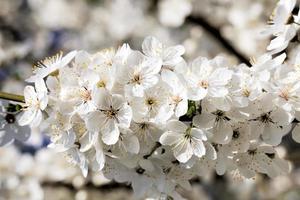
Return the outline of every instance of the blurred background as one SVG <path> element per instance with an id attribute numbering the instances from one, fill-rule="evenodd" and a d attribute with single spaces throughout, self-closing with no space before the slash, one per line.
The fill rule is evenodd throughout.
<path id="1" fill-rule="evenodd" d="M 67 52 L 74 49 L 83 49 L 94 53 L 104 48 L 117 47 L 126 42 L 134 49 L 141 49 L 141 43 L 146 36 L 151 35 L 156 37 L 167 45 L 182 44 L 187 49 L 184 57 L 188 61 L 198 56 L 203 56 L 211 58 L 217 55 L 227 56 L 235 64 L 242 62 L 248 63 L 249 59 L 263 54 L 270 39 L 259 34 L 264 28 L 276 4 L 275 0 L 102 0 L 0 0 L 0 90 L 19 94 L 23 94 L 24 80 L 29 77 L 32 71 L 32 66 L 39 60 L 52 55 L 60 51 Z M 26 145 L 17 143 L 4 148 L 0 148 L 0 200 L 12 199 L 21 200 L 36 200 L 40 199 L 53 200 L 75 199 L 80 200 L 96 200 L 132 199 L 132 194 L 129 186 L 119 184 L 106 180 L 100 173 L 90 174 L 85 180 L 77 168 L 67 163 L 64 157 L 46 148 L 48 140 L 39 134 L 39 130 L 34 130 Z M 193 191 L 181 191 L 182 195 L 188 199 L 256 200 L 265 199 L 300 200 L 300 147 L 292 141 L 289 137 L 285 137 L 282 146 L 278 147 L 280 154 L 292 162 L 293 169 L 290 175 L 271 180 L 264 176 L 258 176 L 253 180 L 242 180 L 233 174 L 221 177 L 212 174 L 206 179 L 201 180 L 197 179 L 193 180 Z"/>

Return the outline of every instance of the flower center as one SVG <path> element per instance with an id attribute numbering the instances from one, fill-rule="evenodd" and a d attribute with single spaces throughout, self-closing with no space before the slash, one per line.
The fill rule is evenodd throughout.
<path id="1" fill-rule="evenodd" d="M 173 96 L 172 99 L 173 101 L 176 105 L 180 103 L 183 99 L 177 95 L 178 96 Z"/>
<path id="2" fill-rule="evenodd" d="M 146 130 L 149 126 L 150 125 L 145 123 L 141 123 L 140 122 L 139 127 L 141 130 Z"/>
<path id="3" fill-rule="evenodd" d="M 81 91 L 80 95 L 83 101 L 86 102 L 90 100 L 91 100 L 91 92 L 85 88 Z"/>
<path id="4" fill-rule="evenodd" d="M 146 100 L 146 104 L 150 106 L 152 106 L 156 104 L 158 102 L 153 98 L 149 98 Z"/>
<path id="5" fill-rule="evenodd" d="M 105 115 L 109 118 L 111 119 L 115 118 L 118 112 L 116 111 L 118 110 L 110 109 L 112 110 L 108 110 L 104 111 Z"/>
<path id="6" fill-rule="evenodd" d="M 113 65 L 113 61 L 110 59 L 106 61 L 105 64 L 110 67 Z"/>
<path id="7" fill-rule="evenodd" d="M 264 113 L 264 114 L 260 116 L 260 121 L 264 123 L 272 122 L 272 118 L 271 120 L 270 115 L 269 113 Z"/>
<path id="8" fill-rule="evenodd" d="M 141 77 L 140 73 L 135 72 L 133 75 L 133 78 L 131 79 L 131 83 L 141 84 L 142 79 L 142 75 Z"/>
<path id="9" fill-rule="evenodd" d="M 287 101 L 289 100 L 289 88 L 285 87 L 287 88 L 282 89 L 279 94 L 279 98 L 280 97 Z"/>
<path id="10" fill-rule="evenodd" d="M 245 87 L 242 91 L 242 95 L 246 97 L 249 97 L 250 95 L 250 90 L 246 88 Z"/>
<path id="11" fill-rule="evenodd" d="M 188 129 L 187 127 L 184 137 L 186 139 L 190 139 L 192 137 L 191 134 L 191 127 L 189 127 Z"/>
<path id="12" fill-rule="evenodd" d="M 226 116 L 224 111 L 218 110 L 212 113 L 212 114 L 216 115 L 216 121 L 223 120 L 227 120 L 227 121 L 231 120 L 227 117 Z"/>
<path id="13" fill-rule="evenodd" d="M 101 80 L 97 82 L 97 87 L 99 88 L 104 87 L 102 88 L 106 87 L 106 83 L 102 80 Z"/>
<path id="14" fill-rule="evenodd" d="M 204 80 L 200 81 L 198 85 L 200 86 L 198 87 L 201 87 L 207 89 L 209 85 L 208 81 Z"/>

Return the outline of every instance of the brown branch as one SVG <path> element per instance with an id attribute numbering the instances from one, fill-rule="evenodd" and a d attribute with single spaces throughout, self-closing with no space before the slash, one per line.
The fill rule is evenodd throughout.
<path id="1" fill-rule="evenodd" d="M 185 20 L 189 23 L 198 25 L 205 29 L 208 33 L 209 33 L 218 41 L 219 41 L 226 50 L 237 57 L 238 58 L 240 62 L 247 64 L 249 66 L 251 66 L 249 59 L 237 50 L 236 50 L 234 46 L 232 46 L 230 42 L 224 38 L 218 28 L 217 28 L 213 26 L 201 16 L 190 16 Z"/>
<path id="2" fill-rule="evenodd" d="M 105 192 L 116 189 L 120 189 L 131 190 L 131 188 L 128 184 L 124 183 L 123 184 L 112 181 L 113 182 L 107 183 L 109 184 L 99 185 L 100 186 L 95 185 L 91 182 L 87 182 L 83 187 L 84 188 L 90 189 L 94 189 Z M 61 182 L 54 182 L 46 181 L 41 184 L 43 188 L 44 187 L 55 187 L 53 188 L 59 187 L 63 187 L 68 189 L 72 191 L 77 191 L 79 188 L 74 187 L 73 184 L 69 183 Z"/>

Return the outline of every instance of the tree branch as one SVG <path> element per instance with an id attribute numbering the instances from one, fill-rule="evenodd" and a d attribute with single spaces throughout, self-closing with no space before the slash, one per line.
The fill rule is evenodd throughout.
<path id="1" fill-rule="evenodd" d="M 0 99 L 2 99 L 14 101 L 23 103 L 25 102 L 24 97 L 25 96 L 13 94 L 4 92 L 0 92 Z"/>
<path id="2" fill-rule="evenodd" d="M 189 23 L 195 24 L 200 26 L 202 27 L 213 36 L 216 40 L 220 42 L 224 48 L 228 50 L 231 54 L 235 55 L 239 60 L 239 61 L 248 65 L 248 66 L 252 66 L 251 65 L 248 59 L 241 53 L 232 46 L 230 42 L 225 39 L 217 28 L 213 26 L 202 17 L 200 16 L 190 16 L 185 20 Z"/>
<path id="3" fill-rule="evenodd" d="M 156 142 L 156 143 L 152 149 L 151 150 L 149 154 L 143 156 L 144 159 L 148 159 L 151 155 L 152 157 L 152 154 L 162 145 L 158 142 Z"/>
<path id="4" fill-rule="evenodd" d="M 96 189 L 100 191 L 106 191 L 106 192 L 110 190 L 119 189 L 131 190 L 131 188 L 128 184 L 124 183 L 123 184 L 112 181 L 112 182 L 103 185 L 97 186 L 92 183 L 93 182 L 88 182 L 82 187 L 90 189 Z M 68 190 L 76 191 L 79 189 L 75 187 L 74 188 L 73 184 L 61 182 L 43 182 L 41 185 L 44 187 L 64 187 L 70 189 Z"/>

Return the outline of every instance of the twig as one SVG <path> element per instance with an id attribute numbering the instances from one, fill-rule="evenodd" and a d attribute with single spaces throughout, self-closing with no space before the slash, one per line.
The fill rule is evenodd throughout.
<path id="1" fill-rule="evenodd" d="M 2 99 L 14 101 L 23 103 L 25 102 L 24 97 L 25 96 L 13 94 L 4 92 L 0 92 L 0 99 Z"/>
<path id="2" fill-rule="evenodd" d="M 213 26 L 202 17 L 198 16 L 190 16 L 185 20 L 189 23 L 197 24 L 198 25 L 202 27 L 208 32 L 217 40 L 221 43 L 224 48 L 234 55 L 242 62 L 248 65 L 248 66 L 252 66 L 251 65 L 248 59 L 231 45 L 230 42 L 225 39 L 217 28 Z"/>
<path id="3" fill-rule="evenodd" d="M 112 181 L 110 183 L 98 186 L 94 185 L 92 182 L 88 182 L 84 185 L 82 186 L 85 188 L 92 189 L 96 189 L 100 191 L 107 192 L 111 190 L 118 189 L 132 190 L 130 189 L 132 188 L 128 185 L 124 183 L 122 184 Z M 43 188 L 44 187 L 52 187 L 56 188 L 57 187 L 63 187 L 73 191 L 77 191 L 79 189 L 75 187 L 74 188 L 73 184 L 61 182 L 46 182 L 48 181 L 42 183 Z"/>
<path id="4" fill-rule="evenodd" d="M 150 153 L 146 155 L 143 156 L 144 159 L 147 159 L 162 145 L 158 142 L 156 142 L 156 143 L 153 148 L 152 148 Z"/>

